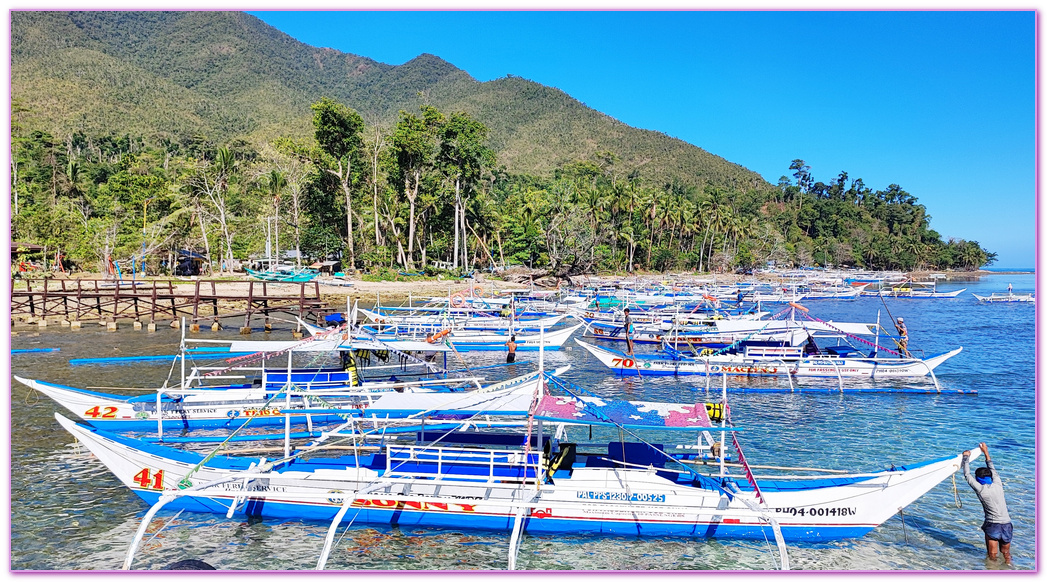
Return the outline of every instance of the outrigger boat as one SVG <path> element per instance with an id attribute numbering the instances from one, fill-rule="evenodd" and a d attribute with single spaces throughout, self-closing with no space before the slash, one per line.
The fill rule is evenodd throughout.
<path id="1" fill-rule="evenodd" d="M 313 280 L 319 275 L 319 271 L 306 267 L 291 268 L 286 270 L 279 269 L 275 270 L 259 271 L 253 270 L 245 267 L 245 271 L 252 277 L 258 280 L 270 282 L 308 282 Z"/>
<path id="2" fill-rule="evenodd" d="M 936 279 L 929 282 L 912 281 L 910 280 L 895 285 L 877 289 L 867 289 L 863 290 L 862 295 L 868 295 L 886 297 L 922 299 L 929 298 L 955 298 L 966 290 L 966 288 L 948 292 L 940 292 L 936 290 Z"/>
<path id="3" fill-rule="evenodd" d="M 533 393 L 537 380 L 534 372 L 497 383 L 481 387 L 479 377 L 423 380 L 406 382 L 377 382 L 354 386 L 311 388 L 307 385 L 292 384 L 275 391 L 249 385 L 223 388 L 168 389 L 141 396 L 123 396 L 91 391 L 15 376 L 15 380 L 49 397 L 85 422 L 107 431 L 155 431 L 162 436 L 163 431 L 205 429 L 235 429 L 248 424 L 254 427 L 282 424 L 288 421 L 297 424 L 325 424 L 344 420 L 344 414 L 327 411 L 323 408 L 343 408 L 361 411 L 376 407 L 383 410 L 391 408 L 394 398 L 382 400 L 385 395 L 402 394 L 415 403 L 422 401 L 444 408 L 461 407 L 466 394 L 482 394 L 482 401 L 521 394 L 528 397 Z M 286 416 L 282 411 L 301 410 L 304 414 Z M 564 367 L 552 373 L 561 374 L 569 368 Z"/>
<path id="4" fill-rule="evenodd" d="M 777 330 L 755 334 L 750 331 L 719 331 L 715 326 L 673 326 L 668 329 L 663 329 L 659 326 L 635 325 L 631 338 L 635 344 L 662 344 L 663 342 L 678 348 L 691 346 L 721 348 L 732 344 L 743 338 L 754 344 L 761 343 L 768 345 L 801 345 L 807 338 L 807 332 L 801 329 Z M 607 341 L 623 342 L 627 340 L 623 325 L 606 324 L 593 321 L 589 326 L 589 333 L 583 337 Z"/>
<path id="5" fill-rule="evenodd" d="M 296 341 L 192 340 L 183 337 L 181 347 L 181 379 L 169 386 L 167 381 L 153 393 L 142 395 L 116 395 L 14 376 L 15 380 L 51 398 L 85 422 L 111 430 L 155 430 L 161 435 L 165 429 L 235 428 L 248 424 L 262 426 L 283 422 L 283 417 L 276 410 L 280 407 L 306 409 L 317 403 L 363 409 L 386 392 L 415 394 L 430 393 L 458 393 L 473 389 L 491 392 L 518 385 L 529 377 L 523 376 L 483 388 L 479 382 L 485 378 L 469 374 L 469 370 L 451 370 L 369 339 L 349 337 L 348 331 L 332 328 L 305 340 Z M 222 344 L 233 354 L 249 354 L 232 358 L 219 367 L 197 366 L 186 372 L 186 342 Z M 364 368 L 369 371 L 394 369 L 388 380 L 365 380 L 360 373 L 364 354 L 383 353 L 400 355 L 401 365 Z M 293 368 L 293 355 L 303 353 L 315 355 L 334 354 L 342 361 L 343 367 Z M 339 421 L 338 415 L 318 414 L 293 417 L 294 421 L 310 424 Z M 397 372 L 403 374 L 408 366 L 422 366 L 427 378 L 409 381 L 394 378 Z M 267 359 L 286 352 L 287 367 L 265 366 Z M 422 344 L 433 353 L 451 351 L 447 346 Z"/>
<path id="6" fill-rule="evenodd" d="M 988 296 L 983 296 L 971 293 L 979 302 L 990 303 L 1025 302 L 1036 302 L 1033 293 L 995 292 Z"/>
<path id="7" fill-rule="evenodd" d="M 505 351 L 507 342 L 510 338 L 509 332 L 478 332 L 445 328 L 434 334 L 430 332 L 406 334 L 390 333 L 367 327 L 360 328 L 369 334 L 371 339 L 391 348 L 404 351 L 427 351 L 426 346 L 446 345 L 458 352 L 481 351 Z M 550 331 L 541 330 L 537 333 L 516 334 L 517 351 L 558 350 L 583 324 Z M 324 334 L 327 330 L 305 322 L 300 323 L 310 334 Z"/>
<path id="8" fill-rule="evenodd" d="M 438 331 L 445 328 L 468 331 L 504 331 L 512 329 L 518 332 L 552 328 L 566 318 L 565 314 L 537 317 L 515 317 L 511 320 L 504 317 L 480 314 L 421 313 L 400 315 L 387 314 L 363 309 L 357 310 L 370 321 L 369 327 L 382 326 L 383 330 L 390 328 L 432 331 Z"/>
<path id="9" fill-rule="evenodd" d="M 803 347 L 781 347 L 747 346 L 740 353 L 718 353 L 708 348 L 705 355 L 691 356 L 665 345 L 660 353 L 627 355 L 623 352 L 600 347 L 575 339 L 577 343 L 588 351 L 617 375 L 664 376 L 700 375 L 704 376 L 727 375 L 759 376 L 818 377 L 839 379 L 857 377 L 874 379 L 889 378 L 909 378 L 933 375 L 933 370 L 945 361 L 961 352 L 962 347 L 924 359 L 914 358 L 885 358 L 862 355 L 849 346 L 828 346 L 818 355 L 805 354 Z"/>
<path id="10" fill-rule="evenodd" d="M 734 427 L 728 425 L 726 398 L 717 404 L 626 402 L 598 398 L 561 379 L 545 375 L 525 409 L 490 411 L 519 419 L 519 432 L 464 430 L 475 425 L 478 414 L 421 408 L 408 415 L 415 420 L 459 418 L 462 430 L 428 432 L 422 423 L 408 440 L 386 438 L 377 422 L 381 414 L 348 420 L 352 433 L 329 432 L 312 444 L 275 460 L 199 454 L 151 444 L 81 425 L 56 414 L 56 420 L 93 454 L 130 490 L 151 505 L 132 543 L 123 567 L 128 570 L 152 518 L 164 507 L 221 514 L 332 521 L 316 568 L 324 568 L 341 522 L 510 531 L 509 569 L 513 569 L 523 533 L 543 533 L 672 536 L 693 538 L 776 539 L 783 569 L 789 567 L 785 541 L 823 541 L 863 536 L 958 470 L 960 454 L 881 470 L 819 478 L 804 476 L 757 479 L 742 454 Z M 635 441 L 604 441 L 603 448 L 567 438 L 567 429 L 581 425 L 626 433 Z M 637 434 L 644 429 L 683 435 L 692 443 L 673 446 L 648 442 Z M 322 445 L 343 436 L 351 453 L 319 458 Z M 732 473 L 724 453 L 733 445 L 741 472 Z M 710 460 L 711 475 L 695 469 Z"/>

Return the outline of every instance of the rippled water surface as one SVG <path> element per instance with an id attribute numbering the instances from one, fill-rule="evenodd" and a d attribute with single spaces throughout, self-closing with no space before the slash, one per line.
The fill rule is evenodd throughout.
<path id="1" fill-rule="evenodd" d="M 985 441 L 1004 480 L 1014 531 L 1012 554 L 1016 569 L 1035 569 L 1035 307 L 1030 304 L 981 305 L 969 294 L 1001 291 L 1012 282 L 1016 291 L 1034 290 L 1034 276 L 995 275 L 974 283 L 938 285 L 943 292 L 966 286 L 969 291 L 952 300 L 886 300 L 893 316 L 904 316 L 910 331 L 910 348 L 934 354 L 962 345 L 964 351 L 938 368 L 937 376 L 943 390 L 978 390 L 978 395 L 937 394 L 739 393 L 732 396 L 732 413 L 749 463 L 855 470 L 872 470 L 957 453 Z M 18 570 L 118 570 L 132 537 L 148 508 L 54 422 L 55 403 L 12 381 L 11 569 Z M 790 543 L 789 558 L 794 570 L 976 570 L 1000 568 L 985 559 L 981 506 L 961 476 L 944 482 L 871 533 L 856 540 L 816 544 Z M 328 524 L 170 512 L 161 512 L 136 557 L 135 568 L 158 569 L 185 558 L 201 559 L 221 569 L 244 570 L 312 569 L 315 565 Z M 534 570 L 600 570 L 771 569 L 778 558 L 772 543 L 586 536 L 524 536 L 517 567 Z M 12 354 L 13 374 L 82 387 L 150 387 L 164 381 L 171 367 L 165 364 L 70 366 L 71 358 L 175 353 L 180 332 L 164 327 L 153 334 L 124 327 L 114 334 L 92 325 L 75 332 L 59 327 L 17 329 L 11 348 L 60 348 L 60 352 Z M 501 570 L 507 565 L 508 534 L 356 525 L 345 531 L 327 564 L 328 569 L 391 570 Z M 705 378 L 617 379 L 579 348 L 546 355 L 549 365 L 573 364 L 566 378 L 598 394 L 632 399 L 692 401 L 704 397 Z M 816 317 L 844 321 L 889 321 L 880 298 L 863 298 L 856 301 L 808 301 Z M 501 354 L 467 354 L 470 367 L 500 363 Z M 731 384 L 754 387 L 779 384 L 776 379 L 730 379 Z M 237 338 L 235 321 L 230 331 L 201 333 L 198 337 Z M 290 339 L 290 328 L 276 328 L 272 339 Z M 877 386 L 907 386 L 915 381 L 877 381 Z M 825 380 L 800 380 L 805 385 L 827 385 Z M 537 360 L 537 353 L 521 353 L 520 360 Z"/>

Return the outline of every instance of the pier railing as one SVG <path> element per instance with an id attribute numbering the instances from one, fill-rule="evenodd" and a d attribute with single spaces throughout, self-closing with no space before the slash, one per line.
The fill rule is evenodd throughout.
<path id="1" fill-rule="evenodd" d="M 11 293 L 11 320 L 35 323 L 46 320 L 115 322 L 120 319 L 152 324 L 159 320 L 177 321 L 184 316 L 192 325 L 206 320 L 215 323 L 221 318 L 244 316 L 244 327 L 249 328 L 253 316 L 268 316 L 274 312 L 290 313 L 308 321 L 318 321 L 333 310 L 320 298 L 319 283 L 315 281 L 295 283 L 256 281 L 198 280 L 193 281 L 167 280 L 124 281 L 108 279 L 51 279 L 37 280 L 26 279 L 13 282 Z"/>

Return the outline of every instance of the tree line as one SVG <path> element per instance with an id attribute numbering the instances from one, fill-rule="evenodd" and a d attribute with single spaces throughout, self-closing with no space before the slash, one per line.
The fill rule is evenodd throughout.
<path id="1" fill-rule="evenodd" d="M 44 245 L 90 271 L 109 263 L 146 265 L 150 273 L 167 272 L 177 249 L 194 249 L 210 258 L 217 273 L 265 252 L 267 241 L 307 259 L 341 258 L 345 269 L 433 272 L 444 269 L 456 272 L 521 265 L 563 276 L 601 271 L 670 270 L 727 271 L 765 266 L 852 266 L 886 270 L 975 269 L 993 262 L 996 256 L 973 241 L 943 238 L 930 227 L 927 209 L 895 183 L 876 191 L 843 172 L 827 183 L 816 180 L 803 160 L 794 160 L 776 187 L 709 185 L 701 188 L 673 183 L 652 183 L 607 150 L 560 166 L 550 177 L 508 173 L 487 144 L 487 127 L 467 114 L 424 105 L 416 112 L 401 111 L 392 127 L 367 122 L 353 109 L 327 97 L 312 104 L 312 139 L 279 138 L 259 145 L 237 140 L 217 145 L 203 136 L 53 135 L 24 126 L 18 101 L 12 114 L 12 238 L 17 241 Z"/>

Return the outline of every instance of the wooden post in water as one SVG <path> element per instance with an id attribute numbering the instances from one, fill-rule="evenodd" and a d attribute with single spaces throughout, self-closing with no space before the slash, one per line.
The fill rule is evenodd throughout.
<path id="1" fill-rule="evenodd" d="M 120 280 L 117 280 L 114 292 L 114 298 L 111 317 L 106 324 L 108 331 L 116 331 L 117 327 L 116 320 L 116 316 L 119 310 L 120 298 Z"/>
<path id="2" fill-rule="evenodd" d="M 195 282 L 194 298 L 193 301 L 193 313 L 192 324 L 189 331 L 199 331 L 198 316 L 200 289 L 200 279 Z"/>
<path id="3" fill-rule="evenodd" d="M 240 335 L 249 335 L 251 332 L 250 321 L 253 308 L 253 290 L 254 282 L 250 280 L 249 285 L 247 302 L 244 325 L 240 328 Z"/>
<path id="4" fill-rule="evenodd" d="M 77 288 L 76 317 L 75 321 L 78 324 L 81 314 L 82 304 L 83 306 L 82 295 L 82 281 L 78 279 L 77 282 Z M 79 325 L 78 325 L 77 325 L 75 329 L 79 329 Z"/>
<path id="5" fill-rule="evenodd" d="M 62 292 L 63 314 L 63 326 L 67 323 L 69 319 L 68 315 L 69 311 L 68 306 L 68 297 L 66 291 L 66 282 L 63 278 L 61 281 Z"/>
<path id="6" fill-rule="evenodd" d="M 26 287 L 28 292 L 29 292 L 28 297 L 29 308 L 30 312 L 30 316 L 28 321 L 31 323 L 35 317 L 35 308 L 31 287 L 31 283 L 29 279 L 24 279 L 26 283 Z"/>
<path id="7" fill-rule="evenodd" d="M 213 311 L 213 322 L 212 327 L 213 331 L 218 331 L 213 327 L 217 324 L 218 316 L 218 304 L 216 287 L 216 283 L 211 280 L 212 301 Z"/>
<path id="8" fill-rule="evenodd" d="M 155 283 L 151 289 L 151 307 L 150 311 L 149 324 L 151 328 L 150 331 L 155 331 L 155 316 L 157 312 L 157 289 Z"/>
<path id="9" fill-rule="evenodd" d="M 180 322 L 177 314 L 176 305 L 173 289 L 173 284 L 171 280 L 168 280 L 168 291 L 171 303 L 171 312 L 173 320 L 172 327 L 180 327 Z"/>

